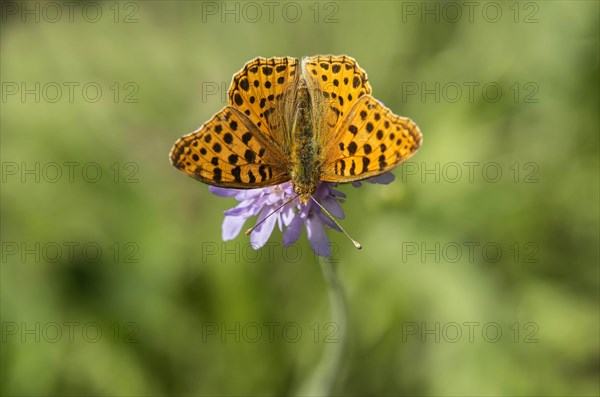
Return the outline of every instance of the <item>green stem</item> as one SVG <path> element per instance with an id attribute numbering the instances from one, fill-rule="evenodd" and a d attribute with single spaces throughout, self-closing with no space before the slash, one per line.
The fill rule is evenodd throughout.
<path id="1" fill-rule="evenodd" d="M 330 258 L 320 258 L 320 263 L 327 287 L 331 314 L 331 320 L 336 332 L 330 335 L 325 342 L 324 352 L 319 363 L 307 380 L 301 386 L 296 394 L 307 396 L 325 396 L 330 395 L 340 372 L 346 344 L 346 326 L 347 322 L 346 313 L 347 308 L 344 291 L 337 274 L 335 266 Z"/>

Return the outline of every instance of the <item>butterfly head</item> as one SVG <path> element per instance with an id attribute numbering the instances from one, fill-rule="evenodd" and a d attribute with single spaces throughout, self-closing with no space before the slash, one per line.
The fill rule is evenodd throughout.
<path id="1" fill-rule="evenodd" d="M 315 192 L 317 188 L 314 184 L 306 185 L 298 184 L 294 184 L 294 191 L 299 197 L 299 202 L 304 205 L 307 205 L 310 201 L 311 197 Z"/>

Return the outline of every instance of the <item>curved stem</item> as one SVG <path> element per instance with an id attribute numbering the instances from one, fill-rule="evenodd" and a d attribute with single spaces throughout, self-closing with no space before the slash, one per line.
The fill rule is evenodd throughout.
<path id="1" fill-rule="evenodd" d="M 347 322 L 346 313 L 347 309 L 344 291 L 336 272 L 335 266 L 330 258 L 320 258 L 320 263 L 327 287 L 331 316 L 331 323 L 335 331 L 325 340 L 324 351 L 320 361 L 307 380 L 302 384 L 296 395 L 317 396 L 323 396 L 330 395 L 340 371 L 346 344 L 346 326 Z"/>

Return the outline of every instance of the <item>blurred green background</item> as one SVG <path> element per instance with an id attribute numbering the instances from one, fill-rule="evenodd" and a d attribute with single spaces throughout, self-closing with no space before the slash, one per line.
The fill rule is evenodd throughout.
<path id="1" fill-rule="evenodd" d="M 293 249 L 282 250 L 280 232 L 274 231 L 270 246 L 254 253 L 244 235 L 229 243 L 221 242 L 222 212 L 237 202 L 211 195 L 206 186 L 182 175 L 167 160 L 173 141 L 198 127 L 223 105 L 231 76 L 253 57 L 348 54 L 368 73 L 375 97 L 399 114 L 416 120 L 424 134 L 424 146 L 408 163 L 395 170 L 396 182 L 387 186 L 340 187 L 346 194 L 344 227 L 365 246 L 358 252 L 340 233 L 329 231 L 348 302 L 348 343 L 333 395 L 599 395 L 599 161 L 599 3 L 594 1 L 426 2 L 361 1 L 345 2 L 106 2 L 66 4 L 59 2 L 2 2 L 1 49 L 2 262 L 1 267 L 1 390 L 3 395 L 277 395 L 293 394 L 316 366 L 329 343 L 341 343 L 336 323 L 331 323 L 326 284 L 304 233 Z"/>

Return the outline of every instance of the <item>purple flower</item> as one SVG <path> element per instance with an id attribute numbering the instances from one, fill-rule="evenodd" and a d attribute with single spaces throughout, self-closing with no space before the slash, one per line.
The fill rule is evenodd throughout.
<path id="1" fill-rule="evenodd" d="M 222 237 L 224 241 L 234 239 L 240 232 L 247 219 L 258 215 L 257 223 L 262 222 L 264 218 L 276 210 L 277 211 L 251 232 L 250 241 L 253 248 L 258 249 L 267 242 L 276 224 L 280 230 L 284 232 L 283 239 L 284 246 L 289 246 L 299 239 L 302 229 L 302 225 L 306 226 L 307 235 L 313 251 L 318 255 L 326 257 L 331 256 L 331 247 L 324 228 L 331 228 L 341 232 L 340 228 L 325 214 L 317 204 L 311 201 L 306 205 L 301 205 L 297 199 L 277 210 L 282 205 L 296 196 L 291 183 L 287 182 L 279 185 L 263 188 L 246 190 L 238 189 L 232 189 L 209 186 L 210 192 L 222 197 L 233 197 L 240 202 L 236 207 L 225 211 L 225 217 L 222 227 Z M 319 182 L 317 189 L 312 197 L 316 200 L 335 218 L 344 219 L 344 213 L 340 203 L 344 202 L 345 194 L 334 189 L 338 184 L 325 182 Z M 395 180 L 394 175 L 388 172 L 376 177 L 364 180 L 364 182 L 387 184 Z M 361 182 L 354 182 L 353 186 L 359 187 Z"/>

